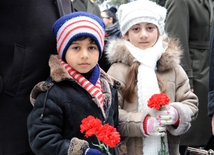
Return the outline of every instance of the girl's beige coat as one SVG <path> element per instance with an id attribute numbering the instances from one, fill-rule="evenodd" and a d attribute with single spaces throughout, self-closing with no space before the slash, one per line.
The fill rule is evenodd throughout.
<path id="1" fill-rule="evenodd" d="M 179 135 L 183 134 L 188 131 L 191 125 L 192 120 L 196 119 L 198 111 L 198 99 L 196 95 L 190 91 L 189 80 L 186 74 L 181 66 L 179 65 L 180 61 L 181 50 L 178 46 L 178 42 L 171 39 L 167 37 L 163 38 L 168 44 L 168 48 L 157 63 L 157 72 L 165 84 L 166 89 L 166 93 L 170 99 L 170 105 L 176 108 L 180 115 L 180 122 L 177 127 L 169 126 L 167 132 L 170 155 L 179 155 Z M 143 113 L 138 111 L 138 97 L 135 95 L 133 103 L 127 103 L 127 101 L 123 99 L 121 95 L 124 89 L 126 79 L 126 75 L 134 59 L 126 47 L 123 39 L 119 39 L 111 42 L 109 46 L 107 51 L 108 57 L 112 64 L 112 65 L 107 73 L 112 76 L 118 80 L 122 83 L 119 93 L 119 104 L 120 102 L 119 117 L 120 124 L 119 131 L 123 141 L 125 141 L 127 145 L 129 155 L 142 155 L 142 143 L 142 137 L 146 136 L 143 129 L 142 124 L 145 118 L 148 114 L 147 112 Z M 136 90 L 137 93 L 137 87 Z"/>

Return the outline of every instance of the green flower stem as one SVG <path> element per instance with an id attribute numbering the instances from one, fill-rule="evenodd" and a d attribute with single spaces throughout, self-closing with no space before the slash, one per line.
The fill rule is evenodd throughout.
<path id="1" fill-rule="evenodd" d="M 110 155 L 111 155 L 109 151 L 109 147 L 108 144 L 106 148 L 106 145 L 101 142 L 99 142 L 101 141 L 97 138 L 99 145 L 91 143 L 94 144 L 92 145 L 99 147 L 102 151 L 103 153 L 103 147 L 105 149 L 107 154 Z"/>
<path id="2" fill-rule="evenodd" d="M 101 143 L 97 138 L 99 145 L 100 146 L 102 147 Z"/>
<path id="3" fill-rule="evenodd" d="M 109 151 L 109 146 L 107 144 L 107 147 L 104 143 L 103 146 L 105 149 L 107 154 L 110 155 L 111 155 Z"/>
<path id="4" fill-rule="evenodd" d="M 165 143 L 165 138 L 163 137 L 161 137 L 161 149 L 158 154 L 159 155 L 168 155 L 168 151 Z"/>
<path id="5" fill-rule="evenodd" d="M 108 155 L 111 155 L 109 151 L 109 146 L 107 144 L 107 150 L 106 150 Z"/>
<path id="6" fill-rule="evenodd" d="M 168 155 L 166 153 L 166 151 L 165 138 L 163 136 L 162 139 L 163 145 L 164 155 Z"/>

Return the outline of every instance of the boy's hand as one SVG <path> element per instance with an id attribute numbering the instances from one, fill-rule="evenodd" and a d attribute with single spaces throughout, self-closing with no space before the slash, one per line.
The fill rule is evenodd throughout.
<path id="1" fill-rule="evenodd" d="M 88 148 L 85 153 L 85 155 L 108 155 L 104 153 L 103 153 L 96 149 Z"/>

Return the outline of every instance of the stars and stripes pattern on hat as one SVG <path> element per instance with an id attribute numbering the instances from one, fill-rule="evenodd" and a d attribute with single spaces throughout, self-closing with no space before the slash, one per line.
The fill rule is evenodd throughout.
<path id="1" fill-rule="evenodd" d="M 92 97 L 96 97 L 100 103 L 103 108 L 103 96 L 101 87 L 100 78 L 100 76 L 98 79 L 95 85 L 95 86 L 83 76 L 75 70 L 72 68 L 66 63 L 61 59 L 59 59 L 62 64 L 68 72 L 78 83 L 80 85 L 91 94 Z"/>
<path id="2" fill-rule="evenodd" d="M 65 60 L 65 54 L 69 46 L 71 45 L 72 41 L 79 37 L 85 36 L 93 39 L 98 47 L 99 51 L 100 59 L 102 54 L 104 44 L 105 30 L 105 25 L 102 20 L 98 17 L 92 14 L 84 12 L 76 12 L 64 16 L 57 20 L 53 26 L 53 30 L 56 37 L 57 43 L 57 51 L 60 57 L 64 62 Z"/>

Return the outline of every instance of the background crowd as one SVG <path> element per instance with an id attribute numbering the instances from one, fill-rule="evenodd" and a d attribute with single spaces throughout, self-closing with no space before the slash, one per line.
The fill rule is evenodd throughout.
<path id="1" fill-rule="evenodd" d="M 190 80 L 190 85 L 193 92 L 198 96 L 199 100 L 199 112 L 196 121 L 193 121 L 191 127 L 187 133 L 181 136 L 181 149 L 185 150 L 187 146 L 193 146 L 197 147 L 204 146 L 208 140 L 211 135 L 211 120 L 208 116 L 207 106 L 208 102 L 208 86 L 209 64 L 209 51 L 210 36 L 212 27 L 213 19 L 213 9 L 211 0 L 204 1 L 180 0 L 166 0 L 165 6 L 168 11 L 168 15 L 166 21 L 166 31 L 169 35 L 177 38 L 180 42 L 183 52 L 181 63 Z M 195 13 L 200 10 L 200 13 Z"/>
<path id="2" fill-rule="evenodd" d="M 29 145 L 27 126 L 27 117 L 33 108 L 30 102 L 30 94 L 32 89 L 38 82 L 46 80 L 50 74 L 50 70 L 48 65 L 48 61 L 51 54 L 56 54 L 56 40 L 51 29 L 53 25 L 60 17 L 70 13 L 82 11 L 94 14 L 102 19 L 105 24 L 106 32 L 103 54 L 99 61 L 100 67 L 107 73 L 111 65 L 106 53 L 109 42 L 118 38 L 123 38 L 120 29 L 117 16 L 117 8 L 113 6 L 105 10 L 100 10 L 99 6 L 92 0 L 53 0 L 44 0 L 40 1 L 32 0 L 22 0 L 16 1 L 0 0 L 0 13 L 1 26 L 0 33 L 0 62 L 1 66 L 0 73 L 0 155 L 34 155 Z M 181 135 L 180 148 L 180 153 L 184 155 L 188 146 L 199 147 L 205 146 L 209 138 L 214 132 L 214 106 L 213 87 L 214 83 L 213 54 L 213 46 L 214 32 L 213 17 L 213 7 L 212 0 L 166 0 L 164 5 L 167 10 L 167 17 L 165 21 L 165 32 L 171 37 L 173 37 L 179 41 L 179 45 L 182 50 L 181 63 L 180 63 L 188 77 L 191 90 L 199 99 L 198 112 L 193 116 L 198 118 L 191 122 L 191 126 L 187 133 Z"/>

